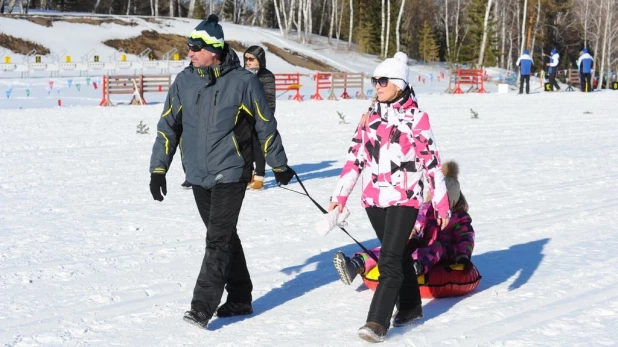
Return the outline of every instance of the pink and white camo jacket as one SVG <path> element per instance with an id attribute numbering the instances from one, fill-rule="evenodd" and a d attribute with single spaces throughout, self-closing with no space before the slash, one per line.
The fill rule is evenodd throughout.
<path id="1" fill-rule="evenodd" d="M 430 125 L 428 115 L 420 110 L 412 96 L 390 104 L 376 101 L 370 110 L 369 120 L 365 123 L 361 121 L 352 140 L 352 144 L 331 201 L 345 205 L 358 179 L 361 174 L 362 193 L 361 200 L 364 207 L 375 207 L 406 206 L 419 208 L 424 201 L 422 176 L 428 182 L 434 208 L 440 218 L 450 217 L 449 203 L 438 151 Z"/>

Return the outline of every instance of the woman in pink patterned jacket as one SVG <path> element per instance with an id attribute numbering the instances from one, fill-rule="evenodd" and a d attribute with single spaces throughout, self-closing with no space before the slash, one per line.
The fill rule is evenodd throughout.
<path id="1" fill-rule="evenodd" d="M 359 336 L 368 341 L 379 342 L 384 340 L 389 327 L 392 312 L 399 294 L 399 309 L 393 321 L 393 326 L 403 326 L 422 316 L 421 298 L 413 265 L 408 252 L 407 242 L 424 198 L 422 178 L 426 180 L 439 223 L 442 228 L 448 224 L 450 213 L 447 192 L 441 168 L 440 159 L 427 114 L 419 110 L 408 83 L 407 56 L 399 51 L 394 58 L 385 59 L 374 71 L 372 83 L 376 91 L 376 99 L 370 109 L 362 118 L 353 138 L 347 159 L 332 197 L 329 210 L 337 209 L 341 212 L 359 177 L 362 185 L 362 204 L 381 244 L 380 271 L 379 286 L 374 294 L 365 325 L 358 330 Z"/>

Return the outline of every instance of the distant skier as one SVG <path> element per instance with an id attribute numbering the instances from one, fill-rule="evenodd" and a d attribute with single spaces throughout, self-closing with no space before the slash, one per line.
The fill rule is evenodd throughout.
<path id="1" fill-rule="evenodd" d="M 548 70 L 549 78 L 552 89 L 552 92 L 554 87 L 559 91 L 560 91 L 560 87 L 557 82 L 556 80 L 556 76 L 558 68 L 560 56 L 556 49 L 555 48 L 551 50 L 550 60 L 549 63 L 545 64 L 550 68 Z M 543 54 L 543 56 L 549 56 L 544 54 Z"/>
<path id="2" fill-rule="evenodd" d="M 519 94 L 523 94 L 524 82 L 526 85 L 525 90 L 526 88 L 526 94 L 529 94 L 530 86 L 530 76 L 532 69 L 533 61 L 529 54 L 529 50 L 524 50 L 523 54 L 519 58 L 515 64 L 520 67 L 520 81 Z"/>
<path id="3" fill-rule="evenodd" d="M 592 85 L 591 76 L 594 60 L 592 56 L 589 53 L 587 48 L 582 49 L 582 54 L 577 61 L 578 68 L 581 78 L 581 82 L 580 88 L 582 92 L 592 92 L 594 89 Z"/>

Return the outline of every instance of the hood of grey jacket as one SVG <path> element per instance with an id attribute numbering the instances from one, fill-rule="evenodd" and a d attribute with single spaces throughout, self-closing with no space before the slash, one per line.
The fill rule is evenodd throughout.
<path id="1" fill-rule="evenodd" d="M 204 68 L 188 67 L 177 76 L 168 94 L 163 113 L 157 128 L 157 138 L 153 147 L 150 169 L 153 173 L 166 173 L 169 168 L 176 148 L 180 146 L 182 162 L 186 170 L 186 178 L 189 183 L 209 188 L 218 183 L 249 182 L 251 175 L 253 162 L 251 146 L 251 135 L 255 129 L 267 162 L 273 169 L 287 166 L 287 160 L 275 119 L 267 104 L 260 82 L 255 75 L 241 67 L 238 57 L 234 51 L 226 45 L 221 65 Z"/>

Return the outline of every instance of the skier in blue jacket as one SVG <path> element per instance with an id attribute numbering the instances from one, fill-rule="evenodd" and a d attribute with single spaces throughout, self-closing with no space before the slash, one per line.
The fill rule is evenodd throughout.
<path id="1" fill-rule="evenodd" d="M 580 86 L 582 92 L 592 92 L 594 88 L 591 81 L 591 75 L 594 62 L 593 57 L 589 53 L 587 48 L 584 48 L 577 62 L 578 69 L 581 77 L 582 82 Z"/>
<path id="2" fill-rule="evenodd" d="M 524 50 L 524 52 L 519 58 L 515 64 L 520 67 L 520 81 L 519 94 L 523 94 L 524 82 L 526 85 L 526 94 L 529 94 L 530 86 L 530 76 L 532 69 L 533 61 L 529 54 L 529 50 Z"/>
<path id="3" fill-rule="evenodd" d="M 552 87 L 552 92 L 554 87 L 560 92 L 560 88 L 556 80 L 557 68 L 559 64 L 559 60 L 560 56 L 555 48 L 551 50 L 550 61 L 546 65 L 549 67 L 548 72 L 550 80 L 550 83 Z M 543 54 L 543 56 L 548 56 L 544 54 Z"/>

